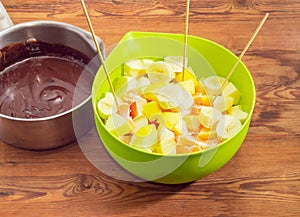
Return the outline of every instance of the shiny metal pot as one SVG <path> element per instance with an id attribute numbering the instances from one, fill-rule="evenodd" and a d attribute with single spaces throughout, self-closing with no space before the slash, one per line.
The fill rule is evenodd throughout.
<path id="1" fill-rule="evenodd" d="M 78 105 L 63 113 L 45 118 L 29 119 L 16 118 L 0 114 L 0 139 L 6 143 L 23 149 L 36 150 L 47 150 L 56 148 L 73 142 L 90 130 L 93 125 L 93 113 L 91 105 L 91 95 L 88 98 Z M 25 41 L 30 38 L 34 38 L 40 41 L 57 44 L 62 44 L 77 50 L 94 60 L 89 65 L 95 73 L 100 65 L 99 58 L 94 58 L 97 54 L 92 37 L 90 33 L 77 27 L 65 23 L 50 21 L 34 21 L 32 22 L 22 23 L 8 28 L 0 32 L 0 49 L 8 45 L 16 42 Z M 101 49 L 104 56 L 104 43 L 98 38 Z"/>

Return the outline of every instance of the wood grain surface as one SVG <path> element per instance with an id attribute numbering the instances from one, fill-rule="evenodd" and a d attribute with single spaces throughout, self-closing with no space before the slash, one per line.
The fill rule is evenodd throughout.
<path id="1" fill-rule="evenodd" d="M 53 151 L 39 152 L 20 150 L 0 142 L 0 216 L 215 216 L 300 216 L 300 56 L 300 0 L 287 0 L 283 1 L 271 0 L 191 0 L 190 13 L 190 34 L 207 38 L 221 44 L 239 55 L 266 11 L 270 13 L 270 17 L 243 60 L 253 75 L 257 91 L 257 101 L 250 129 L 244 142 L 234 158 L 222 168 L 207 177 L 189 184 L 175 185 L 162 185 L 153 183 L 122 181 L 111 177 L 91 164 L 82 152 L 79 145 L 75 143 Z M 87 0 L 86 3 L 97 35 L 103 39 L 108 49 L 117 43 L 127 31 L 152 31 L 178 33 L 183 33 L 184 25 L 185 0 Z M 66 22 L 89 30 L 80 5 L 80 1 L 62 0 L 1 0 L 15 24 L 35 20 L 53 20 Z M 96 133 L 92 130 L 88 136 L 91 143 L 98 140 Z M 111 164 L 108 158 L 107 165 Z"/>

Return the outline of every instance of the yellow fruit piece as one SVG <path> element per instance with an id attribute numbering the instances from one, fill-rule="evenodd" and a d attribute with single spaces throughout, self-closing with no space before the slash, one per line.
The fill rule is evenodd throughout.
<path id="1" fill-rule="evenodd" d="M 228 113 L 232 116 L 233 116 L 240 120 L 242 124 L 245 121 L 248 116 L 248 113 L 247 113 L 242 110 L 242 106 L 240 105 L 236 105 L 238 106 L 234 106 L 229 109 L 228 108 Z"/>
<path id="2" fill-rule="evenodd" d="M 153 114 L 161 113 L 162 112 L 160 107 L 158 103 L 156 101 L 153 101 L 149 102 L 147 104 L 143 105 L 143 113 L 149 120 L 150 118 Z"/>
<path id="3" fill-rule="evenodd" d="M 119 96 L 123 96 L 127 94 L 130 91 L 136 90 L 137 86 L 137 82 L 135 78 L 130 76 L 121 76 L 116 83 L 115 88 L 116 94 Z"/>
<path id="4" fill-rule="evenodd" d="M 137 116 L 137 117 L 133 119 L 134 126 L 133 128 L 133 132 L 135 133 L 141 128 L 147 125 L 148 125 L 148 120 L 146 116 L 142 115 L 143 116 Z"/>
<path id="5" fill-rule="evenodd" d="M 192 94 L 196 93 L 195 92 L 195 85 L 193 80 L 191 79 L 187 79 L 189 80 L 182 81 L 178 83 L 178 84 L 184 88 L 189 92 Z"/>
<path id="6" fill-rule="evenodd" d="M 101 118 L 106 119 L 113 113 L 117 112 L 117 108 L 115 102 L 113 94 L 111 92 L 107 92 L 104 98 L 100 99 L 98 103 L 97 104 L 97 110 Z"/>
<path id="7" fill-rule="evenodd" d="M 136 147 L 144 149 L 149 149 L 153 150 L 156 145 L 157 145 L 158 139 L 158 133 L 156 128 L 155 125 L 152 124 L 141 127 L 131 138 L 130 144 Z"/>
<path id="8" fill-rule="evenodd" d="M 176 135 L 181 135 L 183 130 L 183 122 L 181 117 L 180 119 L 175 125 L 172 130 L 175 134 Z"/>
<path id="9" fill-rule="evenodd" d="M 196 145 L 197 145 L 197 140 L 194 138 L 190 136 L 182 136 L 179 138 L 178 145 L 181 145 L 187 147 L 192 147 Z"/>
<path id="10" fill-rule="evenodd" d="M 217 137 L 216 131 L 214 130 L 212 130 L 208 128 L 203 127 L 203 129 L 202 127 L 197 137 L 199 141 L 200 140 L 204 140 L 213 139 Z"/>
<path id="11" fill-rule="evenodd" d="M 200 127 L 200 122 L 198 116 L 199 115 L 188 115 L 184 117 L 184 119 L 186 123 L 187 127 L 189 131 L 198 132 Z"/>
<path id="12" fill-rule="evenodd" d="M 152 115 L 149 120 L 152 121 L 156 121 L 168 129 L 172 131 L 177 135 L 183 134 L 182 133 L 183 125 L 182 121 L 181 114 L 177 112 L 163 112 L 161 113 Z"/>
<path id="13" fill-rule="evenodd" d="M 222 118 L 222 113 L 218 110 L 212 107 L 209 107 L 203 106 L 198 117 L 199 117 L 199 120 L 202 125 L 207 128 L 213 128 L 218 121 Z"/>
<path id="14" fill-rule="evenodd" d="M 202 105 L 207 106 L 211 106 L 212 102 L 212 97 L 207 95 L 202 95 L 201 98 Z"/>
<path id="15" fill-rule="evenodd" d="M 213 103 L 213 107 L 220 111 L 221 112 L 223 112 L 227 110 L 232 107 L 234 100 L 232 97 L 226 96 L 216 96 Z"/>
<path id="16" fill-rule="evenodd" d="M 143 75 L 146 74 L 148 68 L 150 64 L 154 63 L 153 62 L 152 60 L 144 59 L 133 59 L 135 60 L 130 60 L 125 63 L 124 66 L 124 74 L 127 75 L 134 77 L 138 77 Z"/>
<path id="17" fill-rule="evenodd" d="M 232 82 L 229 82 L 225 87 L 223 90 L 222 95 L 226 96 L 227 97 L 232 97 L 233 99 L 233 105 L 237 105 L 239 103 L 241 95 L 239 91 L 236 87 Z"/>
<path id="18" fill-rule="evenodd" d="M 205 93 L 203 88 L 201 84 L 199 82 L 196 76 L 192 71 L 193 70 L 187 69 L 185 69 L 184 74 L 184 81 L 192 79 L 191 80 L 194 82 L 195 90 L 200 93 Z M 181 72 L 177 74 L 175 78 L 176 82 L 182 82 L 182 72 Z"/>
<path id="19" fill-rule="evenodd" d="M 173 132 L 164 127 L 165 126 L 160 125 L 158 128 L 158 139 L 159 143 L 157 149 L 156 147 L 156 152 L 160 153 L 165 154 L 175 153 L 175 149 L 177 144 L 175 141 L 175 136 Z"/>

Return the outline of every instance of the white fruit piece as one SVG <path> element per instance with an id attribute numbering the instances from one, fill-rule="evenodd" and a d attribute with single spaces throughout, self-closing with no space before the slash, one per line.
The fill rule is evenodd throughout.
<path id="1" fill-rule="evenodd" d="M 164 61 L 170 64 L 172 68 L 174 73 L 177 73 L 182 72 L 183 68 L 183 56 L 166 56 L 164 59 Z M 187 67 L 188 63 L 188 58 L 186 58 L 185 63 L 185 68 Z"/>
<path id="2" fill-rule="evenodd" d="M 156 84 L 153 84 L 145 88 L 145 92 L 141 96 L 150 101 L 155 101 L 159 103 L 159 104 L 162 109 L 172 109 L 172 111 L 181 112 L 185 112 L 186 110 L 190 110 L 194 102 L 192 96 L 186 89 L 181 86 L 177 84 L 165 84 L 160 83 Z"/>
<path id="3" fill-rule="evenodd" d="M 151 116 L 149 120 L 151 121 L 155 121 L 161 125 L 172 131 L 177 135 L 181 134 L 182 130 L 182 118 L 180 113 L 174 112 L 164 112 L 160 113 L 156 113 Z"/>
<path id="4" fill-rule="evenodd" d="M 129 122 L 129 120 L 116 113 L 114 113 L 107 119 L 106 126 L 107 130 L 119 137 L 127 134 L 131 133 L 133 128 L 132 123 Z"/>
<path id="5" fill-rule="evenodd" d="M 117 112 L 117 108 L 116 106 L 114 97 L 112 93 L 111 92 L 107 92 L 104 98 L 100 99 L 97 104 L 97 109 L 99 114 L 101 118 L 106 119 L 113 113 Z"/>
<path id="6" fill-rule="evenodd" d="M 238 106 L 234 106 L 228 110 L 228 112 L 230 115 L 235 117 L 243 123 L 247 118 L 248 117 L 248 113 L 247 113 L 242 110 L 242 106 L 240 105 L 236 105 Z"/>
<path id="7" fill-rule="evenodd" d="M 149 119 L 151 118 L 151 116 L 157 113 L 161 113 L 162 112 L 160 107 L 158 103 L 156 101 L 152 101 L 150 102 L 146 103 L 148 104 L 143 105 L 142 110 L 144 115 Z"/>
<path id="8" fill-rule="evenodd" d="M 146 69 L 147 71 L 149 67 L 153 62 L 154 64 L 154 61 L 149 59 L 141 59 L 142 63 Z"/>
<path id="9" fill-rule="evenodd" d="M 233 105 L 237 105 L 239 103 L 241 95 L 239 91 L 236 87 L 232 82 L 228 82 L 224 88 L 222 94 L 223 95 L 227 97 L 232 97 L 233 99 Z"/>
<path id="10" fill-rule="evenodd" d="M 142 76 L 138 78 L 137 81 L 137 92 L 139 93 L 143 93 L 146 87 L 150 86 L 151 84 L 150 80 L 146 77 Z"/>
<path id="11" fill-rule="evenodd" d="M 181 86 L 184 88 L 189 92 L 191 93 L 189 94 L 195 94 L 195 88 L 194 81 L 191 79 L 183 81 L 182 81 L 177 84 Z"/>
<path id="12" fill-rule="evenodd" d="M 233 98 L 228 96 L 215 96 L 215 99 L 213 101 L 213 107 L 221 112 L 223 112 L 227 110 L 233 106 L 233 102 L 234 102 Z"/>
<path id="13" fill-rule="evenodd" d="M 148 69 L 149 65 L 151 65 L 154 61 L 147 59 L 133 59 L 135 60 L 130 60 L 125 63 L 124 66 L 124 74 L 127 75 L 134 77 L 139 77 L 146 74 L 146 73 Z"/>
<path id="14" fill-rule="evenodd" d="M 166 62 L 160 61 L 158 61 L 151 64 L 148 69 L 147 72 L 148 77 L 152 84 L 161 83 L 169 83 L 173 78 L 174 80 L 174 74 L 171 66 Z"/>
<path id="15" fill-rule="evenodd" d="M 235 117 L 230 115 L 224 115 L 221 119 L 217 125 L 216 130 L 217 135 L 219 139 L 224 140 L 225 140 L 233 136 L 234 135 L 241 129 L 242 125 L 240 121 Z"/>
<path id="16" fill-rule="evenodd" d="M 157 95 L 163 96 L 162 98 L 165 100 L 159 99 L 158 98 L 158 102 L 163 109 L 174 109 L 174 111 L 177 111 L 182 112 L 190 109 L 194 102 L 192 96 L 186 89 L 181 86 L 177 84 L 168 84 L 160 88 L 156 89 L 157 93 Z"/>
<path id="17" fill-rule="evenodd" d="M 202 81 L 203 85 L 204 88 L 207 95 L 215 95 L 213 96 L 220 95 L 222 93 L 222 89 L 221 87 L 223 83 L 225 80 L 225 78 L 218 76 L 217 76 L 213 75 L 215 76 L 210 76 L 206 78 Z"/>
<path id="18" fill-rule="evenodd" d="M 119 104 L 119 108 L 117 112 L 119 114 L 126 119 L 129 119 L 130 117 L 130 105 L 128 103 L 124 102 L 120 103 Z"/>
<path id="19" fill-rule="evenodd" d="M 139 116 L 133 119 L 133 121 L 134 125 L 133 123 L 133 133 L 135 133 L 141 128 L 147 125 L 148 125 L 148 120 L 146 116 Z"/>
<path id="20" fill-rule="evenodd" d="M 158 128 L 158 146 L 156 149 L 157 152 L 160 153 L 165 154 L 169 154 L 173 152 L 176 148 L 177 142 L 176 144 L 175 137 L 175 136 L 173 132 L 166 128 L 162 125 L 161 124 Z"/>
<path id="21" fill-rule="evenodd" d="M 218 110 L 212 107 L 207 106 L 203 106 L 201 109 L 199 116 L 199 120 L 202 125 L 207 128 L 213 128 L 217 122 L 221 119 L 222 115 L 222 113 Z"/>
<path id="22" fill-rule="evenodd" d="M 115 89 L 117 96 L 122 97 L 123 97 L 130 91 L 135 91 L 137 88 L 137 81 L 134 77 L 126 76 L 121 76 L 123 77 L 119 78 L 115 86 Z"/>
<path id="23" fill-rule="evenodd" d="M 188 115 L 184 117 L 184 120 L 186 124 L 188 130 L 194 132 L 198 132 L 200 128 L 200 122 L 198 116 L 199 115 Z"/>
<path id="24" fill-rule="evenodd" d="M 150 149 L 153 150 L 157 144 L 158 142 L 158 134 L 155 125 L 152 124 L 141 127 L 131 138 L 130 144 L 138 148 L 146 149 Z"/>

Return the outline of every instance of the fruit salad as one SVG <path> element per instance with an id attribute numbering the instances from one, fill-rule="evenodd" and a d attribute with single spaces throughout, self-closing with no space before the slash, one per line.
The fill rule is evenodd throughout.
<path id="1" fill-rule="evenodd" d="M 239 103 L 241 96 L 239 91 L 233 83 L 220 76 L 213 75 L 198 80 L 191 67 L 182 66 L 182 57 L 178 56 L 169 56 L 159 60 L 143 59 L 134 59 L 123 64 L 123 76 L 117 79 L 115 87 L 116 100 L 111 92 L 107 92 L 104 97 L 98 101 L 97 108 L 99 114 L 105 124 L 107 130 L 129 145 L 148 152 L 163 154 L 182 154 L 200 151 L 212 146 L 216 145 L 236 134 L 241 128 L 243 123 L 248 116 Z M 184 67 L 184 77 L 182 73 Z"/>

